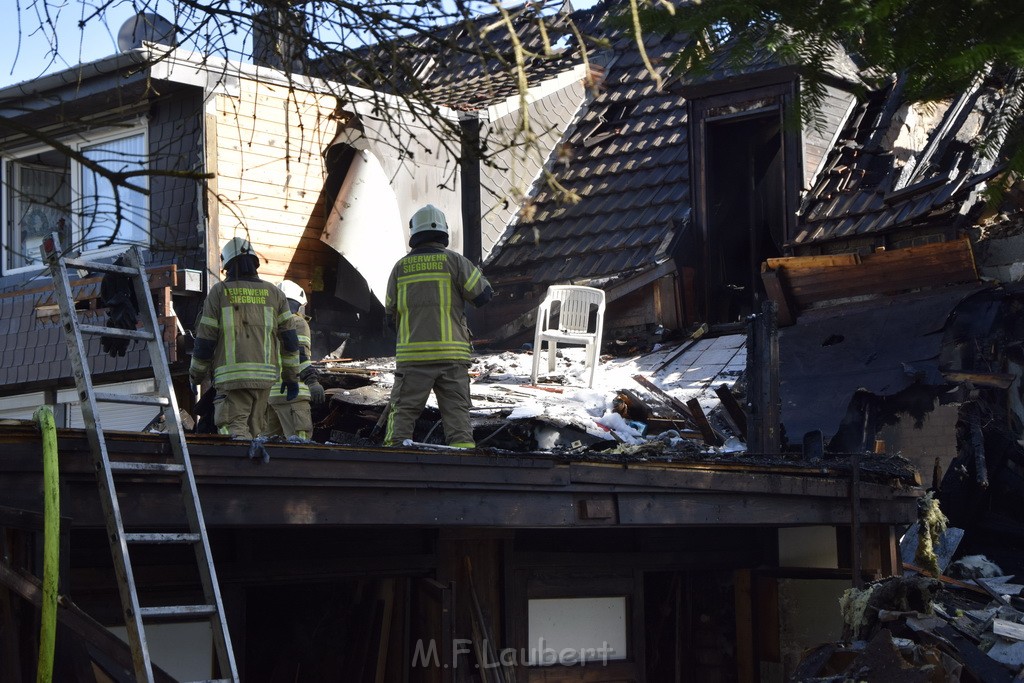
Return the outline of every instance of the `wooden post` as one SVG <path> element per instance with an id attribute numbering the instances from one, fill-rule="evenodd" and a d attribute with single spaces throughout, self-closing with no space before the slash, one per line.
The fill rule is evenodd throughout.
<path id="1" fill-rule="evenodd" d="M 780 447 L 779 357 L 777 317 L 777 304 L 771 300 L 762 302 L 762 312 L 749 318 L 747 353 L 747 375 L 750 379 L 747 408 L 749 413 L 748 428 L 751 453 L 778 454 Z"/>
<path id="2" fill-rule="evenodd" d="M 737 680 L 741 683 L 754 683 L 757 679 L 755 672 L 754 625 L 755 617 L 753 613 L 752 578 L 751 569 L 742 569 L 734 571 L 734 595 L 736 619 L 736 654 Z"/>
<path id="3" fill-rule="evenodd" d="M 851 505 L 851 521 L 852 583 L 854 588 L 861 588 L 863 584 L 862 575 L 862 551 L 860 527 L 860 488 L 859 484 L 860 472 L 860 453 L 854 453 L 852 457 L 852 468 L 850 489 Z"/>

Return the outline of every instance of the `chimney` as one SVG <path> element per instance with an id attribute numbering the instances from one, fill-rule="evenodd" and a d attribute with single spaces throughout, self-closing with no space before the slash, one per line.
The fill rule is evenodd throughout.
<path id="1" fill-rule="evenodd" d="M 291 72 L 304 73 L 306 64 L 306 51 L 309 43 L 304 14 L 301 10 L 294 8 L 290 0 L 269 0 L 264 3 L 264 9 L 253 16 L 253 60 L 254 64 Z"/>

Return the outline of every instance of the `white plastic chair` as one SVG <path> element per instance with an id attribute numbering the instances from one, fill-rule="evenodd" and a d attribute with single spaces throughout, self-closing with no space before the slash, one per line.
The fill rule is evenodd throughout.
<path id="1" fill-rule="evenodd" d="M 589 368 L 589 380 L 587 386 L 592 388 L 600 351 L 605 307 L 605 294 L 603 290 L 591 287 L 564 285 L 553 285 L 548 288 L 546 295 L 537 311 L 537 320 L 533 350 L 532 383 L 536 385 L 544 341 L 547 342 L 548 372 L 553 372 L 556 364 L 557 347 L 559 343 L 566 344 L 585 345 L 586 364 Z M 596 306 L 596 329 L 592 330 L 590 325 L 592 310 Z M 552 309 L 557 302 L 557 311 Z M 553 319 L 557 319 L 557 324 L 553 324 Z"/>

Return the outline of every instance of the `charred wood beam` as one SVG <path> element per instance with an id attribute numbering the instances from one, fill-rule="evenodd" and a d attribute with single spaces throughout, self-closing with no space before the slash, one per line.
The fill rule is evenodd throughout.
<path id="1" fill-rule="evenodd" d="M 664 391 L 644 376 L 639 374 L 632 376 L 632 379 L 667 403 L 670 407 L 676 411 L 689 422 L 691 426 L 696 427 L 696 422 L 689 408 L 682 402 Z"/>
<path id="2" fill-rule="evenodd" d="M 969 382 L 975 386 L 1002 389 L 1008 389 L 1016 378 L 1014 374 L 1006 373 L 961 372 L 963 371 L 953 372 L 942 372 L 944 378 L 953 382 Z"/>
<path id="3" fill-rule="evenodd" d="M 92 646 L 97 648 L 118 666 L 118 670 L 109 672 L 118 680 L 132 680 L 134 669 L 130 647 L 102 625 L 80 609 L 65 596 L 59 596 L 57 616 L 59 623 L 65 626 Z M 42 588 L 40 582 L 34 577 L 11 567 L 6 563 L 0 561 L 0 583 L 6 586 L 36 607 L 40 607 L 42 603 Z M 155 680 L 159 683 L 175 683 L 175 679 L 158 667 L 153 665 Z"/>
<path id="4" fill-rule="evenodd" d="M 748 327 L 747 375 L 749 379 L 748 393 L 749 427 L 749 453 L 777 454 L 780 448 L 780 430 L 781 407 L 779 399 L 779 353 L 777 315 L 778 307 L 774 301 L 763 301 L 761 313 L 750 317 Z"/>
<path id="5" fill-rule="evenodd" d="M 963 405 L 963 412 L 968 424 L 968 445 L 974 460 L 976 483 L 983 488 L 987 488 L 989 484 L 984 439 L 982 408 L 978 401 L 969 401 Z"/>
<path id="6" fill-rule="evenodd" d="M 697 424 L 697 426 L 707 444 L 715 446 L 721 446 L 724 442 L 724 438 L 712 426 L 708 420 L 699 402 L 695 397 L 687 401 L 686 404 Z"/>
<path id="7" fill-rule="evenodd" d="M 743 409 L 732 392 L 726 384 L 722 384 L 714 390 L 720 400 L 727 416 L 732 425 L 743 440 L 747 441 L 747 426 L 746 415 Z"/>

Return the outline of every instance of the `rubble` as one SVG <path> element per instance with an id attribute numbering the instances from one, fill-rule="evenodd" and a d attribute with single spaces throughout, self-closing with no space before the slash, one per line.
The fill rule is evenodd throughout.
<path id="1" fill-rule="evenodd" d="M 807 651 L 791 677 L 792 681 L 825 683 L 855 680 L 864 682 L 917 681 L 936 683 L 967 681 L 993 683 L 1024 679 L 1024 611 L 994 599 L 978 586 L 967 584 L 955 585 L 914 574 L 901 577 L 893 577 L 871 584 L 862 590 L 849 589 L 840 601 L 852 638 L 846 642 L 822 644 Z"/>
<path id="2" fill-rule="evenodd" d="M 743 436 L 723 407 L 722 395 L 735 399 L 735 392 L 742 392 L 742 378 L 746 363 L 743 334 L 687 341 L 683 344 L 655 346 L 650 352 L 626 358 L 602 357 L 593 388 L 585 388 L 583 348 L 559 349 L 554 372 L 531 384 L 532 355 L 527 351 L 509 351 L 477 356 L 470 368 L 473 424 L 477 445 L 498 451 L 572 453 L 595 452 L 638 458 L 677 457 L 679 453 L 715 455 L 745 452 Z M 375 440 L 374 428 L 381 421 L 393 380 L 394 360 L 388 358 L 341 362 L 330 360 L 320 362 L 321 380 L 332 400 L 315 415 L 315 441 L 350 444 L 357 439 Z M 432 395 L 415 433 L 414 444 L 425 447 L 443 442 L 436 402 Z"/>

